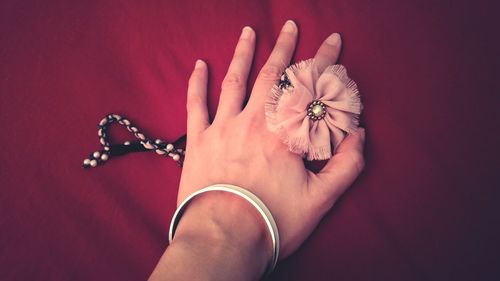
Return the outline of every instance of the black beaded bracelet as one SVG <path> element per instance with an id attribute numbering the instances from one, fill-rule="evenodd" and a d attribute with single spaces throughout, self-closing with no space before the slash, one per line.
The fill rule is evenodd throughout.
<path id="1" fill-rule="evenodd" d="M 182 166 L 185 153 L 185 149 L 180 147 L 186 140 L 186 135 L 182 136 L 172 143 L 168 143 L 160 139 L 157 139 L 153 141 L 144 135 L 137 127 L 133 126 L 129 120 L 117 114 L 109 114 L 101 120 L 98 126 L 98 131 L 99 141 L 103 148 L 104 149 L 91 153 L 83 162 L 83 167 L 86 168 L 95 167 L 106 162 L 112 157 L 126 154 L 132 152 L 154 151 L 159 155 L 168 156 L 178 163 L 179 166 Z M 114 121 L 121 125 L 122 125 L 138 139 L 137 141 L 127 141 L 122 144 L 111 144 L 108 140 L 107 129 Z"/>

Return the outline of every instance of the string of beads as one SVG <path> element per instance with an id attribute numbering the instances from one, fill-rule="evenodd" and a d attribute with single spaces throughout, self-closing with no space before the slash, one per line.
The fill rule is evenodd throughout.
<path id="1" fill-rule="evenodd" d="M 84 159 L 83 164 L 83 168 L 88 168 L 95 167 L 104 163 L 114 156 L 122 155 L 130 152 L 153 151 L 160 155 L 169 157 L 178 163 L 181 167 L 185 153 L 185 149 L 178 147 L 180 143 L 184 142 L 186 138 L 185 136 L 180 137 L 179 139 L 172 143 L 168 143 L 160 139 L 157 139 L 153 141 L 147 137 L 135 126 L 127 119 L 117 114 L 109 114 L 101 120 L 98 126 L 98 131 L 99 141 L 103 148 L 102 150 L 96 151 L 90 154 L 88 158 Z M 111 144 L 108 140 L 107 130 L 112 123 L 115 122 L 119 124 L 125 126 L 128 131 L 134 134 L 138 141 L 127 141 L 122 144 Z"/>

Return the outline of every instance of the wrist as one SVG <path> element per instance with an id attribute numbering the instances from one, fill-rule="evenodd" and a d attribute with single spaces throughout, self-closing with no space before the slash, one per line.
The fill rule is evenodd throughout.
<path id="1" fill-rule="evenodd" d="M 184 212 L 175 232 L 176 239 L 184 235 L 191 235 L 202 234 L 205 238 L 210 239 L 214 242 L 221 239 L 225 242 L 245 242 L 253 244 L 258 244 L 265 243 L 268 238 L 269 234 L 264 221 L 255 208 L 246 201 L 236 195 L 227 192 L 217 191 L 213 191 L 196 196 L 190 203 Z"/>
<path id="2" fill-rule="evenodd" d="M 221 258 L 230 258 L 230 264 L 239 272 L 247 272 L 246 277 L 253 276 L 257 279 L 262 275 L 269 264 L 272 254 L 272 244 L 268 230 L 262 217 L 256 209 L 250 203 L 238 196 L 227 192 L 214 191 L 202 194 L 194 198 L 184 212 L 175 232 L 175 237 L 170 247 L 190 247 L 203 250 L 204 256 L 207 252 L 209 257 L 214 260 Z"/>

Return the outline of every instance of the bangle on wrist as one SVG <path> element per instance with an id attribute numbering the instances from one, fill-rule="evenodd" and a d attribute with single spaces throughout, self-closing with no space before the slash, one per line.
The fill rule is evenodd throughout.
<path id="1" fill-rule="evenodd" d="M 258 197 L 249 191 L 238 186 L 227 184 L 216 184 L 201 189 L 188 196 L 179 206 L 175 212 L 172 219 L 169 230 L 169 243 L 172 243 L 173 238 L 178 224 L 184 211 L 192 199 L 203 193 L 214 191 L 219 191 L 228 192 L 237 195 L 252 204 L 257 210 L 264 220 L 271 236 L 272 246 L 272 255 L 271 260 L 266 270 L 265 276 L 266 275 L 270 274 L 274 269 L 277 263 L 279 255 L 279 232 L 275 221 L 270 211 Z"/>

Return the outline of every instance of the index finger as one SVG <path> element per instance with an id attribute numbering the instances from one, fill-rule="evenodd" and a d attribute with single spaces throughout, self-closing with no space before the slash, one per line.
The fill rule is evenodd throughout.
<path id="1" fill-rule="evenodd" d="M 277 40 L 277 42 L 269 58 L 259 73 L 246 108 L 244 110 L 256 111 L 260 111 L 264 112 L 264 103 L 272 87 L 277 84 L 281 75 L 286 67 L 288 66 L 292 57 L 296 44 L 298 32 L 298 27 L 293 21 L 289 20 L 284 25 Z"/>

